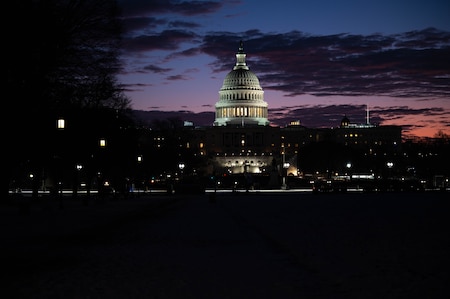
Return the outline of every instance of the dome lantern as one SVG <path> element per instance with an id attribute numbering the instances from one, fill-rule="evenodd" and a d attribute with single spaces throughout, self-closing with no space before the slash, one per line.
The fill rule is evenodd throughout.
<path id="1" fill-rule="evenodd" d="M 233 69 L 234 70 L 240 69 L 249 70 L 249 69 L 245 62 L 246 54 L 243 49 L 243 43 L 241 39 L 240 44 L 240 46 L 238 51 L 236 54 L 236 64 Z"/>

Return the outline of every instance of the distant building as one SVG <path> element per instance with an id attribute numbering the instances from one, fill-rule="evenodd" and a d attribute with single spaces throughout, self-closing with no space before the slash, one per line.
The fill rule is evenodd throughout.
<path id="1" fill-rule="evenodd" d="M 351 158 L 355 172 L 359 168 L 368 171 L 374 170 L 373 163 L 383 163 L 382 157 L 391 157 L 401 146 L 401 126 L 381 126 L 370 124 L 368 110 L 366 124 L 351 123 L 348 117 L 344 116 L 338 128 L 308 128 L 302 125 L 300 121 L 294 121 L 284 127 L 269 126 L 268 105 L 264 98 L 264 92 L 257 77 L 246 64 L 246 55 L 241 41 L 236 57 L 236 63 L 232 70 L 227 74 L 219 91 L 219 99 L 215 106 L 216 114 L 213 126 L 199 128 L 190 123 L 185 123 L 184 129 L 186 133 L 181 137 L 185 145 L 199 157 L 207 158 L 208 172 L 218 175 L 256 174 L 267 175 L 277 172 L 279 176 L 301 176 L 304 170 L 315 173 L 322 172 L 338 172 L 349 168 L 347 164 Z"/>
<path id="2" fill-rule="evenodd" d="M 333 130 L 332 138 L 335 142 L 346 145 L 359 146 L 359 147 L 364 146 L 378 147 L 383 146 L 396 146 L 398 149 L 402 140 L 401 132 L 402 128 L 399 126 L 388 125 L 390 126 L 380 126 L 370 123 L 369 118 L 365 124 L 359 124 L 351 123 L 345 115 L 341 122 L 340 127 Z"/>

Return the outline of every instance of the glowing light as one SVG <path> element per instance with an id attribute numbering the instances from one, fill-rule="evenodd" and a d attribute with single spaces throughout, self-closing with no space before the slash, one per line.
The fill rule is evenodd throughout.
<path id="1" fill-rule="evenodd" d="M 57 121 L 57 128 L 60 129 L 64 129 L 65 127 L 65 119 L 61 118 L 60 117 Z"/>

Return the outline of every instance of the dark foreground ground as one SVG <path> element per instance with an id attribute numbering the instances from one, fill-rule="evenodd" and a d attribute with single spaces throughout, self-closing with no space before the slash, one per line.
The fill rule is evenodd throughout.
<path id="1" fill-rule="evenodd" d="M 86 206 L 80 200 L 64 199 L 63 206 L 49 200 L 44 200 L 25 211 L 12 204 L 1 206 L 1 266 L 3 298 L 450 298 L 450 200 L 447 193 L 426 193 L 335 194 L 279 193 L 217 194 L 216 201 L 211 202 L 208 194 L 186 197 L 161 195 L 143 196 L 126 200 L 106 200 L 101 203 L 92 202 Z"/>

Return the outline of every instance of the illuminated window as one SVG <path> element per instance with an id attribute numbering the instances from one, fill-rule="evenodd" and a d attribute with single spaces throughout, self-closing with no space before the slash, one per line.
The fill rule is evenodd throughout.
<path id="1" fill-rule="evenodd" d="M 65 127 L 65 119 L 60 118 L 60 119 L 57 120 L 57 128 L 60 129 L 64 129 Z"/>
<path id="2" fill-rule="evenodd" d="M 106 147 L 106 139 L 103 138 L 99 140 L 99 146 L 102 147 Z"/>

